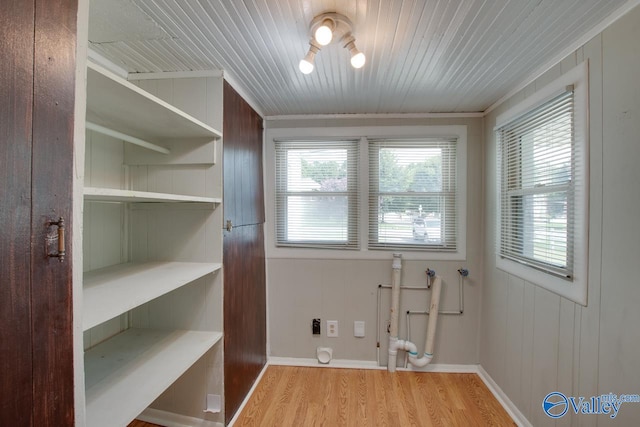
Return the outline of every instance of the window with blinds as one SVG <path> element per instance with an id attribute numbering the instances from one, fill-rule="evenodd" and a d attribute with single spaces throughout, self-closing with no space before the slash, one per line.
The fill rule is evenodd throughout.
<path id="1" fill-rule="evenodd" d="M 359 152 L 357 139 L 343 141 L 275 141 L 276 173 L 276 246 L 352 249 L 358 249 L 358 166 Z"/>
<path id="2" fill-rule="evenodd" d="M 369 225 L 368 248 L 373 249 L 397 249 L 455 251 L 457 246 L 457 209 L 456 138 L 439 139 L 401 140 L 369 140 Z"/>
<path id="3" fill-rule="evenodd" d="M 567 87 L 562 93 L 534 109 L 504 124 L 496 129 L 499 146 L 500 218 L 497 240 L 499 257 L 527 265 L 570 280 L 573 275 L 574 255 L 573 251 L 575 207 L 574 200 L 575 186 L 582 184 L 576 181 L 582 174 L 578 173 L 575 160 L 574 127 L 574 96 L 573 87 Z"/>

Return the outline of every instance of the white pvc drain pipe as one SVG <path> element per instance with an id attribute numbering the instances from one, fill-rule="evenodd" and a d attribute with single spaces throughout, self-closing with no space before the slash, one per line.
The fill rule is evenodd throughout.
<path id="1" fill-rule="evenodd" d="M 418 353 L 416 345 L 412 341 L 400 340 L 398 337 L 398 315 L 400 299 L 401 273 L 401 254 L 393 254 L 392 273 L 392 293 L 390 313 L 389 343 L 388 358 L 388 372 L 395 372 L 396 368 L 398 350 L 404 350 L 409 352 L 409 363 L 417 367 L 423 367 L 430 363 L 433 357 L 435 336 L 437 324 L 441 286 L 441 280 L 439 276 L 434 277 L 431 288 L 431 299 L 424 351 L 422 355 L 418 357 Z"/>

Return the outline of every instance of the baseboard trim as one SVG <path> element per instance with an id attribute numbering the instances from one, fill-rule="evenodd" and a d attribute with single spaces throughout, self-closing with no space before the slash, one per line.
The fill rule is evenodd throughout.
<path id="1" fill-rule="evenodd" d="M 397 368 L 397 370 L 402 371 L 425 372 L 448 373 L 478 373 L 478 365 L 472 364 L 473 365 L 451 364 L 431 364 L 420 368 L 414 367 L 410 364 L 408 368 Z"/>
<path id="2" fill-rule="evenodd" d="M 309 358 L 272 357 L 268 359 L 268 365 L 281 366 L 292 366 L 309 367 L 332 368 L 370 369 L 386 369 L 383 367 L 379 367 L 375 361 L 366 361 L 342 359 L 333 359 L 327 364 L 320 364 L 317 359 Z"/>
<path id="3" fill-rule="evenodd" d="M 266 370 L 269 365 L 268 361 L 263 367 L 260 373 L 255 380 L 252 386 L 239 407 L 233 417 L 229 422 L 228 427 L 232 427 L 242 412 L 244 408 L 253 394 L 256 388 L 260 382 Z"/>
<path id="4" fill-rule="evenodd" d="M 479 376 L 492 393 L 494 396 L 516 423 L 519 427 L 534 427 L 516 406 L 481 365 L 477 365 L 478 367 L 477 372 Z"/>
<path id="5" fill-rule="evenodd" d="M 190 417 L 182 415 L 150 408 L 146 408 L 137 418 L 146 422 L 157 424 L 168 427 L 224 427 L 224 423 L 215 422 L 197 418 Z"/>
<path id="6" fill-rule="evenodd" d="M 351 360 L 345 359 L 335 359 L 327 364 L 320 364 L 317 359 L 309 358 L 298 358 L 276 357 L 271 357 L 268 361 L 268 365 L 294 366 L 309 367 L 332 368 L 369 369 L 386 370 L 387 366 L 379 366 L 376 361 Z M 444 373 L 478 373 L 477 365 L 438 364 L 431 364 L 421 368 L 415 368 L 410 365 L 406 368 L 397 367 L 397 371 L 439 372 Z"/>

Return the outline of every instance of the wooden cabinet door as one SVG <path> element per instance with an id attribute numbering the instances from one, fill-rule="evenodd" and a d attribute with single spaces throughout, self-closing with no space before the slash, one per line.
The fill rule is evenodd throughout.
<path id="1" fill-rule="evenodd" d="M 70 232 L 72 224 L 73 118 L 75 94 L 75 64 L 77 1 L 11 0 L 3 2 L 0 18 L 0 35 L 2 50 L 0 67 L 0 167 L 0 323 L 0 426 L 71 426 L 74 422 L 72 306 Z M 58 228 L 48 223 L 61 217 L 66 221 L 66 259 L 47 257 L 47 250 L 58 251 Z"/>
<path id="2" fill-rule="evenodd" d="M 262 119 L 249 105 L 226 81 L 224 87 L 223 125 L 224 157 L 224 210 L 225 220 L 231 221 L 234 226 L 261 224 L 265 222 L 263 180 L 262 151 Z"/>
<path id="3" fill-rule="evenodd" d="M 34 4 L 17 0 L 3 5 L 0 15 L 0 39 L 2 43 L 2 58 L 0 65 L 0 122 L 0 314 L 0 402 L 0 425 L 10 425 L 23 426 L 32 424 L 32 392 L 28 385 L 32 383 L 30 284 L 31 149 L 31 130 L 33 95 Z"/>
<path id="4" fill-rule="evenodd" d="M 266 303 L 264 237 L 263 233 L 264 209 L 262 166 L 262 119 L 225 81 L 224 90 L 224 127 L 223 131 L 224 157 L 224 217 L 233 223 L 232 229 L 225 232 L 223 241 L 224 279 L 224 327 L 225 419 L 229 422 L 241 404 L 266 362 Z"/>

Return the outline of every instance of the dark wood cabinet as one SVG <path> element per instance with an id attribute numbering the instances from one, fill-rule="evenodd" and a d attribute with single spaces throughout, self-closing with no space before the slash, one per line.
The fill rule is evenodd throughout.
<path id="1" fill-rule="evenodd" d="M 232 419 L 266 362 L 266 290 L 264 242 L 264 205 L 262 159 L 262 119 L 236 92 L 226 81 L 224 87 L 224 218 L 234 224 L 230 231 L 225 231 L 223 241 L 224 281 L 225 373 L 225 416 L 227 423 Z"/>
<path id="2" fill-rule="evenodd" d="M 224 207 L 225 219 L 232 221 L 233 226 L 237 226 L 261 224 L 265 221 L 263 184 L 262 146 L 263 130 L 262 119 L 250 106 L 229 84 L 225 82 L 224 89 L 223 125 L 224 143 Z"/>
<path id="3" fill-rule="evenodd" d="M 72 225 L 73 147 L 77 2 L 73 0 L 39 1 L 14 0 L 3 2 L 0 17 L 0 35 L 2 50 L 0 65 L 0 139 L 0 317 L 0 394 L 0 425 L 23 426 L 68 426 L 74 424 L 73 355 L 71 264 L 72 251 L 70 234 L 66 236 L 66 258 L 63 263 L 57 258 L 47 256 L 47 249 L 57 250 L 58 228 L 49 224 L 64 216 L 67 234 Z"/>

